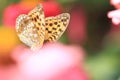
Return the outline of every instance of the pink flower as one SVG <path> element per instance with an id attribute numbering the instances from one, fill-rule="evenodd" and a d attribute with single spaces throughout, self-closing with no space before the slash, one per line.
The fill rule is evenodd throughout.
<path id="1" fill-rule="evenodd" d="M 85 56 L 85 53 L 83 49 L 75 46 L 66 46 L 62 44 L 58 44 L 56 43 L 54 44 L 45 44 L 40 50 L 36 51 L 32 51 L 29 49 L 22 46 L 18 46 L 13 52 L 12 57 L 16 62 L 16 65 L 13 65 L 9 67 L 0 67 L 0 80 L 88 80 L 88 75 L 87 75 L 83 65 Z"/>
<path id="2" fill-rule="evenodd" d="M 120 0 L 110 0 L 110 2 L 115 8 L 119 9 L 120 7 Z"/>
<path id="3" fill-rule="evenodd" d="M 108 13 L 108 18 L 111 18 L 112 19 L 112 23 L 116 25 L 119 25 L 120 23 L 120 0 L 110 0 L 110 3 L 117 9 L 109 12 Z"/>
<path id="4" fill-rule="evenodd" d="M 118 10 L 111 11 L 108 13 L 108 17 L 112 19 L 112 23 L 116 25 L 119 25 L 120 23 L 120 9 L 116 9 Z"/>

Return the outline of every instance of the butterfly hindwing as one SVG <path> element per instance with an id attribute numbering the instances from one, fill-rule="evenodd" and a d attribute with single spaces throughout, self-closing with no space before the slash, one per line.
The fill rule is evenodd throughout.
<path id="1" fill-rule="evenodd" d="M 71 16 L 67 13 L 63 13 L 63 14 L 58 15 L 54 17 L 49 17 L 45 18 L 45 29 L 46 27 L 45 33 L 46 31 L 45 37 L 45 41 L 46 41 L 50 42 L 55 41 L 59 39 L 66 29 L 69 23 L 70 17 Z"/>

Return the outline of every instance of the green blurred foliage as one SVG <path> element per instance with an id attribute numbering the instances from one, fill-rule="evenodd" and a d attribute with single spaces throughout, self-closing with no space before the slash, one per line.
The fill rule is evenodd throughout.
<path id="1" fill-rule="evenodd" d="M 93 55 L 88 57 L 86 63 L 86 65 L 85 66 L 88 71 L 92 77 L 92 80 L 118 80 L 118 79 L 120 75 L 120 67 L 119 69 L 120 65 L 119 59 L 120 53 L 119 55 L 120 49 L 120 47 L 108 47 L 110 48 L 106 48 L 97 54 L 93 56 Z"/>

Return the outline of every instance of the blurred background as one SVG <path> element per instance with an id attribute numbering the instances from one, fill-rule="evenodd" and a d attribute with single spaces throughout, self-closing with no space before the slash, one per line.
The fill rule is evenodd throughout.
<path id="1" fill-rule="evenodd" d="M 85 63 L 84 67 L 85 67 L 92 80 L 120 80 L 120 60 L 119 56 L 120 50 L 120 35 L 119 37 L 120 31 L 120 27 L 116 26 L 111 23 L 111 19 L 107 19 L 107 13 L 115 8 L 111 5 L 109 0 L 0 0 L 0 50 L 0 65 L 6 65 L 11 64 L 12 60 L 10 57 L 10 55 L 12 51 L 17 45 L 22 44 L 19 40 L 16 34 L 15 29 L 15 21 L 17 16 L 21 14 L 26 14 L 36 6 L 37 4 L 42 3 L 46 17 L 50 16 L 54 16 L 61 13 L 66 12 L 70 13 L 71 17 L 70 23 L 66 31 L 59 41 L 67 45 L 76 45 L 82 47 L 85 51 L 86 52 Z"/>

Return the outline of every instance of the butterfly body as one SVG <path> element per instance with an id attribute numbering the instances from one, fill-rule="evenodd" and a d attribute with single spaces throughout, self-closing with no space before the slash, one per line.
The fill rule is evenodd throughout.
<path id="1" fill-rule="evenodd" d="M 50 17 L 45 18 L 42 6 L 40 5 L 38 5 L 38 6 L 28 13 L 28 15 L 24 14 L 22 14 L 19 16 L 18 17 L 16 20 L 16 31 L 20 40 L 32 49 L 40 48 L 43 45 L 44 41 L 50 42 L 58 40 L 63 33 L 66 29 L 68 25 L 70 17 L 71 16 L 67 13 L 64 13 L 56 16 Z"/>

